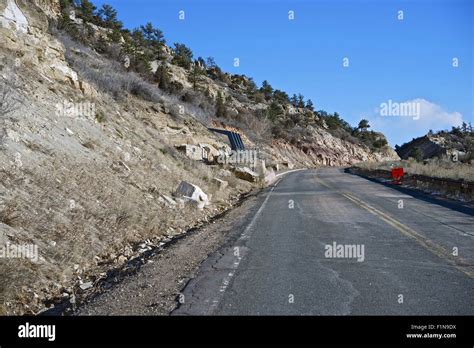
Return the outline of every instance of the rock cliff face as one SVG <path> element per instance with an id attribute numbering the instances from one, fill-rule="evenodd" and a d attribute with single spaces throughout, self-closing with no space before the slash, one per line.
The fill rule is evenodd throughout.
<path id="1" fill-rule="evenodd" d="M 473 159 L 472 148 L 472 136 L 467 132 L 458 134 L 450 132 L 438 132 L 440 133 L 427 135 L 415 139 L 403 145 L 396 150 L 401 159 L 407 159 L 410 157 L 414 157 L 415 151 L 419 151 L 419 155 L 424 159 L 441 158 L 450 158 L 456 161 L 468 162 Z"/>
<path id="2" fill-rule="evenodd" d="M 0 50 L 6 53 L 4 59 L 9 58 L 11 62 L 2 62 L 4 66 L 13 64 L 17 69 L 21 65 L 35 70 L 39 77 L 54 81 L 59 83 L 66 82 L 85 93 L 94 94 L 93 90 L 86 82 L 79 79 L 77 73 L 69 67 L 64 57 L 64 47 L 48 33 L 48 16 L 53 18 L 59 14 L 59 1 L 53 0 L 37 0 L 33 1 L 23 0 L 0 0 Z"/>
<path id="3" fill-rule="evenodd" d="M 359 146 L 339 138 L 335 137 L 325 130 L 311 127 L 309 130 L 311 135 L 301 141 L 297 147 L 301 155 L 295 156 L 285 156 L 291 158 L 296 158 L 295 162 L 305 166 L 345 166 L 361 162 L 377 162 L 397 159 L 398 157 L 394 150 L 390 149 L 379 152 L 373 152 L 364 146 Z M 282 147 L 288 149 L 295 147 L 291 145 L 276 144 L 273 150 L 279 154 Z"/>
<path id="4" fill-rule="evenodd" d="M 428 136 L 426 136 L 415 139 L 399 148 L 398 152 L 399 156 L 403 159 L 408 159 L 409 157 L 413 157 L 413 153 L 414 149 L 418 148 L 421 152 L 424 158 L 429 158 L 447 154 L 446 153 L 446 149 L 444 149 L 442 145 L 437 141 Z"/>
<path id="5" fill-rule="evenodd" d="M 205 114 L 203 110 L 188 109 L 186 113 L 175 112 L 178 101 L 157 91 L 150 92 L 155 97 L 147 101 L 127 94 L 120 100 L 100 90 L 96 83 L 70 65 L 65 53 L 100 67 L 101 55 L 79 47 L 67 47 L 48 31 L 49 21 L 59 15 L 59 5 L 57 0 L 0 0 L 0 92 L 9 92 L 10 112 L 0 114 L 0 190 L 0 244 L 33 244 L 39 247 L 39 262 L 19 259 L 0 259 L 0 314 L 36 313 L 45 308 L 45 299 L 57 296 L 73 300 L 79 284 L 97 281 L 105 270 L 123 265 L 124 261 L 137 256 L 136 245 L 159 243 L 168 240 L 231 206 L 241 193 L 249 191 L 255 185 L 232 176 L 220 166 L 211 166 L 190 160 L 175 150 L 174 145 L 203 143 L 218 148 L 226 146 L 225 142 L 194 117 L 194 113 Z M 375 161 L 396 157 L 393 152 L 373 153 L 366 147 L 355 145 L 335 137 L 320 127 L 308 130 L 310 134 L 297 145 L 278 141 L 265 145 L 262 150 L 272 162 L 289 166 L 346 165 L 361 161 Z M 208 195 L 210 204 L 199 210 L 190 205 L 169 204 L 170 198 L 183 180 L 198 186 Z M 208 79 L 211 93 L 226 92 L 221 86 Z M 184 80 L 186 75 L 177 67 L 173 79 Z M 256 146 L 242 134 L 249 148 Z M 235 110 L 243 104 L 233 100 Z M 138 84 L 132 74 L 126 77 Z M 140 82 L 143 88 L 149 86 Z"/>

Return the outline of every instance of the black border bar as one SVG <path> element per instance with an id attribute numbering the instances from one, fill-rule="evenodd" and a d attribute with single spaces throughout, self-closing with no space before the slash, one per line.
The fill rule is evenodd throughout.
<path id="1" fill-rule="evenodd" d="M 117 345 L 124 344 L 134 346 L 150 344 L 184 344 L 188 345 L 209 344 L 225 345 L 230 344 L 327 344 L 331 345 L 336 344 L 352 345 L 361 344 L 427 346 L 446 346 L 474 347 L 474 323 L 473 316 L 308 316 L 294 317 L 272 316 L 233 317 L 229 316 L 209 317 L 186 317 L 182 316 L 168 317 L 85 316 L 69 317 L 40 317 L 18 316 L 16 317 L 0 317 L 0 347 L 33 345 L 37 344 L 46 345 Z M 18 338 L 19 326 L 27 324 L 34 325 L 55 325 L 55 341 L 51 342 L 46 338 Z M 408 338 L 406 334 L 455 334 L 457 338 Z M 422 332 L 419 328 L 423 326 L 427 327 Z"/>

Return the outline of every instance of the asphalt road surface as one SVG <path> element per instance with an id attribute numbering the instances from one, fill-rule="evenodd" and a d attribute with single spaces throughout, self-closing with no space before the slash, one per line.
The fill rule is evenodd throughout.
<path id="1" fill-rule="evenodd" d="M 202 265 L 196 277 L 190 280 L 180 296 L 180 306 L 171 314 L 178 315 L 446 315 L 474 315 L 474 219 L 472 210 L 434 200 L 345 173 L 341 169 L 325 168 L 317 170 L 300 171 L 286 175 L 262 196 L 258 209 L 249 216 L 238 238 L 211 255 Z"/>

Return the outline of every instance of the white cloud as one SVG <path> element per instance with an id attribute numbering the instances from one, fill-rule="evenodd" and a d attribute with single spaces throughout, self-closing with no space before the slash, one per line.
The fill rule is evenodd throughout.
<path id="1" fill-rule="evenodd" d="M 399 116 L 381 116 L 379 107 L 375 110 L 374 114 L 368 117 L 373 130 L 382 131 L 388 138 L 391 145 L 399 144 L 400 145 L 412 139 L 426 134 L 430 129 L 434 131 L 445 129 L 451 129 L 452 126 L 460 126 L 463 121 L 463 117 L 461 113 L 455 111 L 451 112 L 445 110 L 439 105 L 422 98 L 419 98 L 406 101 L 399 101 L 399 103 L 413 103 L 419 106 L 419 117 Z M 383 101 L 383 103 L 388 103 L 388 101 Z"/>

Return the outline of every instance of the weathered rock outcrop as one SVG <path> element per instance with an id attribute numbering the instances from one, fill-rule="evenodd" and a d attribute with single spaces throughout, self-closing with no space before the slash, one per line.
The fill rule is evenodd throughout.
<path id="1" fill-rule="evenodd" d="M 368 161 L 373 162 L 396 160 L 400 159 L 393 149 L 389 148 L 379 152 L 374 152 L 363 145 L 357 145 L 333 136 L 328 132 L 322 129 L 312 128 L 312 136 L 304 140 L 297 146 L 281 141 L 275 141 L 272 147 L 266 150 L 273 155 L 272 156 L 274 162 L 282 164 L 288 167 L 288 162 L 293 166 L 303 167 L 320 166 L 347 166 L 355 163 Z"/>
<path id="2" fill-rule="evenodd" d="M 83 93 L 93 97 L 97 92 L 85 81 L 79 79 L 77 72 L 70 68 L 64 57 L 64 49 L 60 42 L 48 34 L 48 16 L 56 17 L 59 12 L 59 1 L 53 0 L 37 0 L 32 2 L 24 0 L 0 0 L 0 50 L 4 52 L 10 52 L 17 57 L 14 63 L 18 70 L 22 66 L 34 69 L 38 74 L 38 78 L 50 79 L 59 82 L 66 82 Z"/>
<path id="3" fill-rule="evenodd" d="M 407 159 L 415 156 L 415 150 L 419 151 L 423 159 L 428 159 L 436 157 L 445 158 L 451 158 L 457 161 L 470 161 L 472 155 L 468 154 L 469 150 L 469 140 L 465 140 L 461 137 L 448 133 L 442 133 L 444 134 L 427 135 L 415 139 L 397 148 L 397 152 L 401 159 Z"/>

